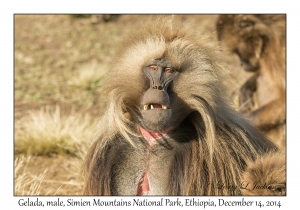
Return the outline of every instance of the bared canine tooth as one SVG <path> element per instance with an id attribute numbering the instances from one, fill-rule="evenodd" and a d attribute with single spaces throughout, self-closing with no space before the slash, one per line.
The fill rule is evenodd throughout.
<path id="1" fill-rule="evenodd" d="M 153 109 L 154 109 L 154 107 L 151 103 L 150 108 Z"/>
<path id="2" fill-rule="evenodd" d="M 144 106 L 144 110 L 147 110 L 148 106 L 148 104 L 145 104 Z"/>
<path id="3" fill-rule="evenodd" d="M 162 108 L 163 109 L 167 109 L 167 107 L 165 105 L 161 104 Z"/>

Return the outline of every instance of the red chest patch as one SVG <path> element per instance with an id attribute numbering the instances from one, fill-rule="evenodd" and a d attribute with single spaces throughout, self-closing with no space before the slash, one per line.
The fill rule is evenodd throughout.
<path id="1" fill-rule="evenodd" d="M 146 140 L 148 140 L 150 146 L 151 146 L 155 143 L 155 139 L 156 140 L 163 137 L 164 136 L 168 133 L 168 131 L 162 132 L 151 132 L 144 129 L 140 127 L 138 127 L 139 132 L 141 133 Z"/>
<path id="2" fill-rule="evenodd" d="M 150 192 L 149 180 L 148 179 L 147 172 L 144 172 L 144 173 L 141 178 L 138 184 L 137 191 L 137 195 L 148 195 Z"/>
<path id="3" fill-rule="evenodd" d="M 161 138 L 166 135 L 169 131 L 170 130 L 168 130 L 164 132 L 150 132 L 138 126 L 138 130 L 148 142 L 150 147 L 150 149 L 157 139 Z M 149 181 L 147 173 L 147 171 L 145 171 L 142 176 L 138 184 L 137 191 L 137 195 L 149 195 L 150 193 L 150 188 Z"/>

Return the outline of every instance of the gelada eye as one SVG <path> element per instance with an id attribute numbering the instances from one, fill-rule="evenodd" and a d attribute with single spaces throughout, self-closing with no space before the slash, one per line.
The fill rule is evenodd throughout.
<path id="1" fill-rule="evenodd" d="M 174 70 L 170 68 L 166 68 L 165 71 L 165 72 L 169 73 L 173 73 L 174 71 Z"/>
<path id="2" fill-rule="evenodd" d="M 151 71 L 155 71 L 159 68 L 157 66 L 153 65 L 152 65 L 149 67 Z"/>

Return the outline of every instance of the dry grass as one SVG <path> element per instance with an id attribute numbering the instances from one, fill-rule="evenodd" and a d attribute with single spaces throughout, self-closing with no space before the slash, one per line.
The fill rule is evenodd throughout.
<path id="1" fill-rule="evenodd" d="M 15 190 L 14 194 L 17 195 L 40 195 L 40 190 L 41 184 L 45 176 L 46 170 L 41 174 L 39 176 L 35 176 L 31 174 L 31 173 L 27 171 L 27 165 L 30 160 L 31 157 L 19 156 L 21 157 L 16 158 L 14 162 L 15 172 L 15 181 L 14 179 L 15 186 Z"/>
<path id="2" fill-rule="evenodd" d="M 14 165 L 15 169 L 14 182 L 14 195 L 20 196 L 26 196 L 31 195 L 35 196 L 44 195 L 63 195 L 70 194 L 68 188 L 72 188 L 74 193 L 75 192 L 80 195 L 82 187 L 81 176 L 77 176 L 69 180 L 47 179 L 47 176 L 49 176 L 51 167 L 43 168 L 41 173 L 39 169 L 38 172 L 32 170 L 33 161 L 34 162 L 38 160 L 32 156 L 27 156 L 21 155 L 15 158 Z M 75 163 L 79 163 L 79 161 L 75 161 Z M 62 163 L 57 163 L 62 166 Z"/>
<path id="3" fill-rule="evenodd" d="M 48 107 L 44 107 L 38 110 L 33 111 L 29 111 L 28 115 L 27 115 L 15 122 L 15 152 L 31 155 L 65 154 L 69 154 L 79 156 L 83 156 L 90 145 L 93 135 L 93 130 L 96 121 L 91 118 L 88 114 L 75 112 L 73 109 L 67 114 L 62 114 L 59 106 L 55 106 L 55 108 Z"/>
<path id="4" fill-rule="evenodd" d="M 83 91 L 97 91 L 99 92 L 101 86 L 105 78 L 105 76 L 108 67 L 103 65 L 102 66 L 94 62 L 83 65 L 78 72 L 74 73 L 70 79 L 68 80 L 67 84 L 74 87 L 74 88 L 78 88 L 82 90 Z"/>
<path id="5" fill-rule="evenodd" d="M 59 102 L 84 106 L 91 106 L 97 104 L 96 110 L 100 105 L 101 101 L 96 101 L 99 93 L 94 91 L 101 82 L 98 77 L 100 71 L 103 75 L 106 70 L 101 67 L 107 64 L 112 56 L 114 47 L 118 44 L 120 30 L 113 24 L 98 24 L 94 25 L 89 22 L 86 22 L 86 18 L 82 19 L 72 18 L 68 15 L 14 15 L 15 23 L 15 81 L 14 85 L 15 91 L 15 99 L 19 101 L 26 102 L 39 105 L 39 106 Z M 88 65 L 100 66 L 95 78 L 84 90 L 82 85 L 74 86 L 72 82 L 75 76 L 83 75 Z"/>

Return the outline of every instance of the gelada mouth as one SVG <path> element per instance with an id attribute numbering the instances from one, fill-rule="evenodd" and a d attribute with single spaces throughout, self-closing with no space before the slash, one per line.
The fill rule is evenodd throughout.
<path id="1" fill-rule="evenodd" d="M 163 104 L 153 103 L 148 103 L 150 104 L 146 104 L 143 106 L 143 110 L 147 110 L 158 109 L 170 109 L 170 108 Z"/>

